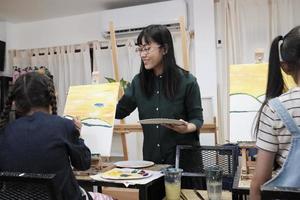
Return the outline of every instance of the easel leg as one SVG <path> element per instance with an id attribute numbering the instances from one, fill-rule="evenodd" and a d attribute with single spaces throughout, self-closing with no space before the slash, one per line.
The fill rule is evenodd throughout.
<path id="1" fill-rule="evenodd" d="M 126 134 L 122 133 L 124 134 L 121 134 L 121 138 L 123 151 L 124 160 L 128 160 L 128 152 L 127 147 Z"/>

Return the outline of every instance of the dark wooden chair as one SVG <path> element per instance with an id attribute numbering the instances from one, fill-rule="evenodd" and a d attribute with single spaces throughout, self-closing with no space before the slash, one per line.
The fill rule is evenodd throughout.
<path id="1" fill-rule="evenodd" d="M 284 187 L 275 187 L 269 188 L 271 187 L 266 187 L 262 186 L 261 188 L 261 192 L 262 198 L 264 200 L 279 200 L 277 199 L 284 200 L 293 200 L 300 199 L 300 188 Z"/>
<path id="2" fill-rule="evenodd" d="M 238 150 L 237 146 L 198 146 L 182 145 L 178 145 L 176 150 L 176 156 L 175 167 L 183 169 L 182 180 L 182 188 L 201 189 L 206 189 L 205 176 L 205 169 L 208 167 L 218 165 L 223 169 L 223 189 L 231 190 L 238 162 Z"/>
<path id="3" fill-rule="evenodd" d="M 56 174 L 31 174 L 27 173 L 9 172 L 0 172 L 0 200 L 62 200 L 61 195 L 57 191 L 54 184 L 53 180 Z"/>

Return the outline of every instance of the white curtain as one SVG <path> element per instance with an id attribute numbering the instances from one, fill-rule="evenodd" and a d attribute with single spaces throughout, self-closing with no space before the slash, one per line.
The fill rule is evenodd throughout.
<path id="1" fill-rule="evenodd" d="M 127 42 L 128 49 L 127 47 L 128 53 L 128 57 L 130 70 L 129 71 L 134 74 L 132 74 L 130 75 L 131 79 L 133 78 L 135 74 L 139 73 L 140 69 L 141 61 L 141 59 L 138 52 L 136 52 L 137 45 L 136 47 L 135 42 L 135 40 L 131 39 Z"/>
<path id="2" fill-rule="evenodd" d="M 270 1 L 271 8 L 270 12 L 271 16 L 271 34 L 270 32 L 271 38 L 274 38 L 279 35 L 283 35 L 285 34 L 295 26 L 300 24 L 300 14 L 298 9 L 300 8 L 300 1 L 298 0 L 274 0 Z"/>
<path id="3" fill-rule="evenodd" d="M 119 70 L 119 78 L 122 79 L 122 78 L 126 81 L 131 82 L 134 76 L 139 73 L 140 63 L 140 58 L 138 54 L 135 50 L 136 47 L 134 41 L 130 39 L 124 42 L 121 46 L 117 48 L 117 59 L 119 67 L 118 72 Z M 93 59 L 93 70 L 99 72 L 100 76 L 100 83 L 107 83 L 105 77 L 115 79 L 114 68 L 112 62 L 112 51 L 110 47 L 110 43 L 106 42 L 106 43 L 95 41 L 93 43 L 94 52 Z"/>
<path id="4" fill-rule="evenodd" d="M 31 50 L 22 50 L 18 51 L 10 51 L 10 55 L 12 59 L 9 60 L 12 60 L 12 67 L 15 66 L 20 67 L 18 68 L 24 69 L 29 66 L 31 66 L 31 59 L 30 61 L 31 55 Z"/>
<path id="5" fill-rule="evenodd" d="M 63 113 L 65 103 L 69 86 L 76 85 L 91 84 L 91 64 L 89 48 L 89 44 L 82 44 L 80 45 L 75 45 L 56 47 L 38 49 L 24 50 L 11 51 L 9 56 L 12 56 L 12 66 L 16 66 L 19 68 L 24 69 L 27 67 L 38 68 L 42 66 L 47 67 L 54 78 L 54 85 L 55 85 L 58 102 L 58 114 L 62 115 Z M 75 49 L 79 51 L 80 52 L 75 52 Z"/>
<path id="6" fill-rule="evenodd" d="M 89 46 L 88 44 L 82 44 L 80 45 L 74 45 L 58 47 L 54 48 L 50 48 L 47 56 L 48 62 L 48 67 L 50 71 L 54 77 L 54 81 L 56 88 L 58 103 L 58 113 L 63 115 L 63 111 L 68 91 L 70 86 L 79 85 L 91 84 L 91 64 Z"/>
<path id="7" fill-rule="evenodd" d="M 234 64 L 247 64 L 255 62 L 254 56 L 256 49 L 262 49 L 264 53 L 264 57 L 263 61 L 267 62 L 268 58 L 270 44 L 273 38 L 279 35 L 284 35 L 293 27 L 300 24 L 300 13 L 298 10 L 300 6 L 300 1 L 296 0 L 223 0 L 215 3 L 216 15 L 216 27 L 218 38 L 222 40 L 223 44 L 222 48 L 217 49 L 218 59 L 218 107 L 220 133 L 224 133 L 224 140 L 229 140 L 229 111 L 230 107 L 229 98 L 229 65 Z"/>
<path id="8" fill-rule="evenodd" d="M 100 83 L 105 83 L 108 81 L 104 78 L 106 77 L 110 78 L 114 78 L 114 73 L 113 68 L 111 55 L 111 51 L 108 45 L 106 43 L 106 46 L 100 42 L 98 41 L 94 41 L 93 44 L 93 71 L 98 71 L 100 76 Z"/>
<path id="9" fill-rule="evenodd" d="M 125 46 L 121 47 L 118 48 L 119 71 L 120 75 L 119 76 L 125 80 L 131 82 L 131 81 L 135 75 L 139 73 L 140 65 L 141 60 L 139 54 L 135 51 L 136 47 L 134 41 L 132 40 L 128 40 L 125 44 Z"/>
<path id="10" fill-rule="evenodd" d="M 270 17 L 269 10 L 270 8 L 268 0 L 245 0 L 241 1 L 237 0 L 225 0 L 220 2 L 222 4 L 221 9 L 225 9 L 223 10 L 224 16 L 222 16 L 223 27 L 218 27 L 218 31 L 224 31 L 224 46 L 225 60 L 226 64 L 254 63 L 254 53 L 257 48 L 261 48 L 268 51 L 268 44 L 270 40 L 269 27 L 270 21 Z"/>
<path id="11" fill-rule="evenodd" d="M 34 67 L 38 67 L 38 68 L 42 66 L 43 66 L 47 67 L 48 65 L 48 61 L 47 57 L 48 49 L 35 49 L 31 50 L 31 56 L 30 58 L 31 62 L 30 66 Z"/>

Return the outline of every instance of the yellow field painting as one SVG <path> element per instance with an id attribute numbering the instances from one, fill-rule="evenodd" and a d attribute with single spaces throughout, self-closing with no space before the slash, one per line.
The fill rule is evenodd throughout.
<path id="1" fill-rule="evenodd" d="M 118 101 L 118 96 L 120 84 L 118 83 L 107 83 L 103 84 L 87 85 L 74 86 L 70 86 L 65 106 L 64 116 L 69 116 L 73 117 L 78 116 L 83 121 L 89 119 L 98 119 L 102 121 L 111 126 L 114 124 L 115 113 L 116 109 L 116 105 Z"/>
<path id="2" fill-rule="evenodd" d="M 247 64 L 231 65 L 230 68 L 230 94 L 236 94 L 241 93 L 248 94 L 252 96 L 256 97 L 260 96 L 264 94 L 266 90 L 267 81 L 268 69 L 268 64 L 266 63 L 261 63 L 259 64 Z M 285 81 L 287 85 L 288 89 L 294 86 L 295 85 L 291 77 L 291 76 L 286 75 L 283 71 Z"/>
<path id="3" fill-rule="evenodd" d="M 234 143 L 240 141 L 255 141 L 255 138 L 253 138 L 253 132 L 256 122 L 257 118 L 257 112 L 260 108 L 262 104 L 265 100 L 265 95 L 267 83 L 268 73 L 268 63 L 260 63 L 258 64 L 246 64 L 232 65 L 229 67 L 230 73 L 230 142 Z M 294 82 L 291 77 L 282 72 L 284 76 L 285 82 L 288 88 L 294 87 Z"/>

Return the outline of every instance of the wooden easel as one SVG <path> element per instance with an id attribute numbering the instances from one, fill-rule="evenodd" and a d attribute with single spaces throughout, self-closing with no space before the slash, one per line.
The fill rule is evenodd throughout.
<path id="1" fill-rule="evenodd" d="M 117 54 L 117 46 L 116 42 L 115 31 L 113 23 L 114 22 L 110 22 L 109 25 L 111 42 L 112 54 L 112 64 L 113 62 L 115 80 L 118 82 L 120 81 L 119 72 L 119 68 Z M 120 129 L 116 131 L 114 127 L 114 132 L 117 133 L 119 133 L 121 137 L 124 160 L 128 160 L 128 154 L 126 137 L 126 133 L 123 129 L 123 127 L 125 124 L 125 122 L 123 118 L 120 122 Z M 123 94 L 123 90 L 122 87 L 120 93 L 120 98 Z"/>
<path id="2" fill-rule="evenodd" d="M 255 147 L 255 142 L 239 142 L 238 145 L 240 149 L 241 153 L 241 178 L 244 179 L 250 179 L 253 177 L 253 173 L 255 169 L 255 161 L 251 161 L 251 159 L 249 159 L 249 149 L 254 149 Z"/>
<path id="3" fill-rule="evenodd" d="M 181 16 L 179 18 L 180 29 L 181 35 L 182 50 L 183 64 L 183 68 L 188 71 L 189 71 L 189 62 L 188 55 L 187 44 L 187 40 L 185 26 L 184 18 L 185 17 Z"/>

